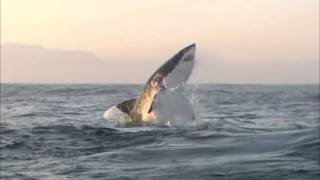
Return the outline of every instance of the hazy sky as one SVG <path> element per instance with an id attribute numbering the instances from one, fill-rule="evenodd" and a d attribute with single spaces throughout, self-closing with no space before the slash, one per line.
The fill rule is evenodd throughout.
<path id="1" fill-rule="evenodd" d="M 175 0 L 141 0 L 137 1 L 125 0 L 113 1 L 103 0 L 1 0 L 1 44 L 16 43 L 31 45 L 39 45 L 49 48 L 67 50 L 77 50 L 86 51 L 94 54 L 106 64 L 116 62 L 127 66 L 116 70 L 120 72 L 130 72 L 130 77 L 126 78 L 128 73 L 122 73 L 114 77 L 112 82 L 144 82 L 154 70 L 177 51 L 190 43 L 197 42 L 197 62 L 191 82 L 236 83 L 319 83 L 319 0 Z M 135 79 L 135 71 L 141 72 Z M 108 74 L 108 69 L 106 65 L 106 77 Z M 10 62 L 10 58 L 5 60 Z"/>

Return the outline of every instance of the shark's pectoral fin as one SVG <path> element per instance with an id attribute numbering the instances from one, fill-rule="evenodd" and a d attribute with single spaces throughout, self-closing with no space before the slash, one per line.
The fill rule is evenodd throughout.
<path id="1" fill-rule="evenodd" d="M 129 114 L 132 110 L 135 104 L 136 100 L 137 99 L 131 99 L 124 101 L 116 105 L 116 107 L 122 111 L 123 112 L 127 114 Z"/>

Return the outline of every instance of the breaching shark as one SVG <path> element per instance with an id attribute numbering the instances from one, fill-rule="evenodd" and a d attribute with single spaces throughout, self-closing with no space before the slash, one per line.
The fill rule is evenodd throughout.
<path id="1" fill-rule="evenodd" d="M 137 98 L 127 100 L 118 104 L 114 105 L 105 112 L 103 116 L 107 120 L 111 118 L 115 111 L 125 117 L 125 121 L 126 126 L 138 126 L 160 122 L 166 122 L 167 125 L 171 121 L 182 121 L 187 118 L 196 119 L 191 105 L 181 92 L 192 72 L 195 60 L 196 44 L 191 44 L 178 52 L 155 71 L 148 80 Z"/>

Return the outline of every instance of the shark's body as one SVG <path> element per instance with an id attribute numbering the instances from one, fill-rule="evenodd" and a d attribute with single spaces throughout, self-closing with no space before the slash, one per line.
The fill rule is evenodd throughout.
<path id="1" fill-rule="evenodd" d="M 160 118 L 160 112 L 165 109 L 161 107 L 166 106 L 172 105 L 172 101 L 169 105 L 169 99 L 175 99 L 180 101 L 184 101 L 183 96 L 178 95 L 172 96 L 176 93 L 171 93 L 169 92 L 179 91 L 183 88 L 186 82 L 191 74 L 193 67 L 194 63 L 195 51 L 197 45 L 193 44 L 185 48 L 180 51 L 161 66 L 158 70 L 154 72 L 148 80 L 143 89 L 136 99 L 127 100 L 115 106 L 119 110 L 126 115 L 127 125 L 131 125 L 134 126 L 152 123 Z M 191 106 L 187 103 L 186 108 L 193 113 Z M 108 116 L 105 113 L 104 117 L 108 120 Z"/>

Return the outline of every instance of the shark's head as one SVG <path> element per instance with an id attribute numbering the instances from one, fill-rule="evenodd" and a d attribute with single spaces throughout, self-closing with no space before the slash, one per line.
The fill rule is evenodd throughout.
<path id="1" fill-rule="evenodd" d="M 183 49 L 178 53 L 177 54 L 180 58 L 181 56 L 181 60 L 184 61 L 192 61 L 194 59 L 195 55 L 196 48 L 196 44 L 194 44 L 196 43 L 192 44 L 188 46 Z"/>
<path id="2" fill-rule="evenodd" d="M 172 80 L 169 79 L 173 79 L 172 86 L 176 86 L 178 84 L 185 83 L 189 77 L 192 71 L 195 57 L 196 48 L 196 44 L 194 43 L 184 48 L 177 53 L 161 66 L 149 79 L 147 83 L 151 82 L 157 74 L 161 74 L 163 76 L 163 80 L 167 82 Z"/>

